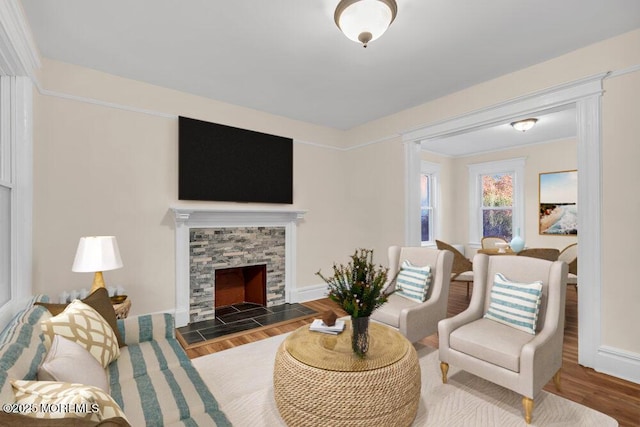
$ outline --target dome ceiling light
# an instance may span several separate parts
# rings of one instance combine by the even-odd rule
[[[536,124],[537,120],[536,118],[529,118],[517,121],[511,123],[511,126],[516,130],[524,132],[530,129]]]
[[[397,11],[397,4],[395,0],[341,0],[335,9],[334,19],[337,25],[347,38],[360,43],[366,48],[369,42],[377,39],[384,33],[396,17]]]

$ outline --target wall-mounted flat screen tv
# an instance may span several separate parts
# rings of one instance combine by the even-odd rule
[[[179,200],[254,202],[289,204],[293,203],[293,139],[179,116]]]

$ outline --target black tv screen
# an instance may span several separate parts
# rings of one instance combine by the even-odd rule
[[[179,200],[255,202],[291,204],[293,200],[293,143],[292,139],[179,116]]]

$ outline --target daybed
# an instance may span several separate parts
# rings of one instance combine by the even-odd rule
[[[224,414],[219,409],[215,399],[175,338],[173,317],[169,314],[144,315],[117,321],[117,328],[126,346],[119,348],[119,357],[106,367],[110,396],[124,412],[124,418],[110,417],[109,421],[102,421],[110,411],[93,413],[91,421],[77,419],[49,420],[24,419],[25,413],[15,414],[9,412],[25,412],[25,407],[16,405],[15,388],[11,380],[37,380],[38,368],[47,355],[45,336],[39,323],[52,317],[48,309],[34,303],[48,298],[35,297],[10,322],[0,334],[0,403],[5,404],[0,410],[0,425],[16,425],[18,419],[22,419],[22,425],[34,426],[38,425],[75,426],[101,425],[162,426],[180,425],[189,426],[227,426],[231,425]]]

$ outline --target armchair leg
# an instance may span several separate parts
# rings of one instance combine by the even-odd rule
[[[442,380],[443,384],[446,384],[447,382],[447,375],[449,367],[448,363],[442,362],[441,361],[440,366],[442,374]]]
[[[532,413],[534,405],[534,403],[533,399],[527,397],[523,397],[522,402],[525,414],[525,422],[530,425],[532,418]]]
[[[560,369],[554,374],[553,379],[553,381],[557,390],[560,392],[562,392],[561,387],[561,369]]]

